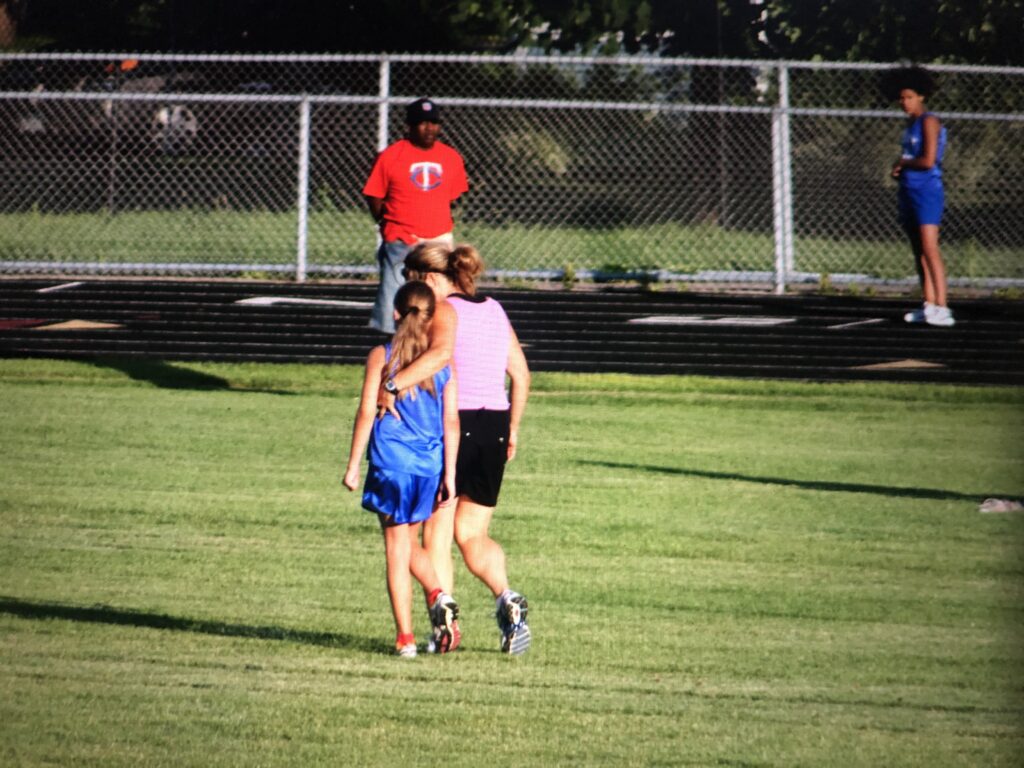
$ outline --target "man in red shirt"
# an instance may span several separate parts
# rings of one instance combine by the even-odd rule
[[[380,228],[382,240],[378,253],[380,282],[369,326],[388,333],[394,333],[393,302],[395,292],[403,283],[402,271],[406,254],[419,242],[440,240],[452,244],[452,204],[469,188],[463,160],[458,151],[439,141],[440,117],[438,105],[428,99],[420,99],[407,106],[406,114],[407,137],[392,144],[379,154],[362,191],[371,213]]]

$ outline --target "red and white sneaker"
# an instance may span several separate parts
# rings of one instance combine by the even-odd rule
[[[448,594],[441,592],[435,600],[429,611],[433,629],[431,641],[428,646],[429,651],[435,653],[447,653],[455,650],[461,642],[461,633],[457,621],[459,609],[455,600]]]

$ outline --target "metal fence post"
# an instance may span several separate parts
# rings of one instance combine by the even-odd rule
[[[389,134],[388,128],[390,85],[390,59],[385,55],[380,58],[377,144],[377,151],[381,152],[388,146]],[[379,227],[377,227],[375,254],[379,252],[383,244],[383,237]]]
[[[377,152],[383,151],[388,146],[388,126],[390,86],[390,61],[387,56],[383,56],[380,63],[379,80],[378,128],[377,137]]]
[[[783,93],[788,90],[785,65],[779,64],[779,102],[772,111],[771,130],[772,160],[773,235],[774,239],[774,281],[775,293],[780,294],[785,293],[786,283],[786,200],[784,178],[784,168],[790,160],[784,156],[783,127],[784,114],[783,105]]]
[[[792,171],[793,160],[790,133],[790,102],[789,67],[783,62],[779,72],[780,82],[780,136],[782,147],[782,170],[783,226],[784,258],[785,275],[783,282],[795,271],[795,251],[794,247]]]
[[[297,206],[298,214],[296,282],[305,282],[307,269],[308,199],[310,147],[310,100],[304,97],[300,103],[299,118],[298,190]]]

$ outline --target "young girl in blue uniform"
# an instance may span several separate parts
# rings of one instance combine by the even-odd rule
[[[420,529],[437,505],[450,505],[455,499],[455,461],[458,449],[459,429],[455,383],[447,366],[425,380],[400,390],[395,406],[398,416],[388,413],[377,419],[377,393],[382,381],[387,380],[429,348],[428,331],[435,309],[434,293],[425,283],[413,281],[401,287],[395,297],[396,333],[389,344],[373,348],[367,360],[360,404],[357,411],[349,459],[343,483],[350,491],[359,487],[362,457],[369,444],[369,465],[361,506],[377,515],[384,537],[388,591],[396,626],[396,653],[408,657],[417,655],[412,618],[412,577],[424,588],[432,625],[434,650],[441,653],[454,650],[458,643],[455,622],[459,613],[457,603],[443,591],[432,563],[420,542]]]
[[[942,177],[942,164],[946,143],[946,130],[935,115],[927,111],[925,101],[935,90],[934,80],[927,71],[919,67],[907,67],[888,72],[886,90],[891,97],[898,100],[908,119],[901,141],[901,155],[892,168],[892,176],[899,181],[898,199],[900,220],[910,240],[925,302],[921,308],[907,313],[904,317],[906,322],[946,327],[954,325],[953,315],[947,305],[947,284],[945,270],[939,247],[939,229],[944,207],[944,191]]]

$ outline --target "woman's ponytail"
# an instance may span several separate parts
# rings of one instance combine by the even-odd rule
[[[476,293],[476,279],[483,274],[485,267],[482,259],[476,248],[468,244],[459,244],[451,252],[448,257],[448,275],[460,293],[471,296]]]

